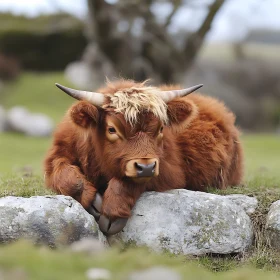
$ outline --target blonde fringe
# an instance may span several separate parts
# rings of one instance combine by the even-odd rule
[[[115,112],[118,112],[123,114],[126,121],[133,125],[137,124],[138,114],[144,111],[152,112],[158,118],[165,123],[169,122],[168,121],[167,112],[167,106],[163,100],[157,95],[158,89],[154,87],[147,87],[139,88],[133,87],[128,89],[124,89],[115,93],[112,95],[107,95],[111,101],[103,107],[110,107],[115,108]]]

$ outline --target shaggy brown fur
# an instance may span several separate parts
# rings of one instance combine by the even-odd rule
[[[230,185],[240,184],[243,173],[243,154],[238,131],[234,124],[236,118],[222,103],[212,98],[194,94],[168,102],[167,106],[160,106],[160,110],[154,105],[150,109],[145,99],[145,107],[138,106],[132,115],[137,117],[137,121],[130,115],[126,108],[118,109],[118,104],[122,107],[128,101],[118,103],[112,95],[134,92],[145,94],[146,89],[143,84],[138,84],[132,81],[121,81],[116,83],[112,83],[99,91],[107,96],[107,102],[101,109],[85,101],[79,101],[71,107],[56,131],[53,144],[47,155],[45,162],[45,176],[47,186],[58,193],[72,196],[77,200],[87,209],[92,202],[97,191],[103,194],[102,214],[112,219],[120,217],[129,217],[131,210],[139,196],[145,191],[163,191],[172,189],[183,188],[200,191],[207,191],[208,186],[223,189]],[[156,159],[159,163],[159,175],[148,180],[126,175],[127,170],[134,167],[128,163],[135,159],[144,160]],[[165,123],[163,109],[168,117],[168,125],[163,124]],[[157,90],[167,90],[173,87],[162,87]]]

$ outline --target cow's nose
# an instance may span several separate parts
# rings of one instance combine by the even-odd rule
[[[156,164],[156,162],[155,162],[148,164],[144,164],[136,162],[135,163],[135,167],[137,171],[137,177],[149,177],[154,176]]]
[[[125,167],[125,175],[128,177],[132,178],[137,179],[137,178],[143,180],[143,179],[147,179],[158,176],[159,174],[159,159],[152,157],[154,158],[135,158],[128,161]]]

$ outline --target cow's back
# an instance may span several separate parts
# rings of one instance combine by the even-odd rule
[[[209,187],[224,188],[230,185],[235,185],[240,183],[243,173],[243,154],[241,146],[239,142],[239,133],[234,123],[235,119],[234,114],[227,109],[223,103],[213,98],[200,95],[201,94],[193,94],[184,98],[192,101],[198,107],[198,114],[185,129],[178,134],[178,141],[182,151],[183,159],[184,157],[187,182],[186,188],[204,191]]]

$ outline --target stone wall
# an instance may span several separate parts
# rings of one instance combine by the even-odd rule
[[[241,195],[232,195],[222,196],[213,194],[183,190],[173,190],[164,193],[150,192],[145,193],[141,196],[133,210],[132,216],[128,221],[124,229],[119,233],[106,238],[99,230],[94,218],[84,210],[80,204],[70,197],[60,196],[47,196],[26,198],[18,197],[6,197],[0,198],[0,242],[5,243],[23,238],[30,239],[35,243],[43,243],[54,247],[67,245],[86,237],[92,237],[104,244],[113,244],[118,243],[126,245],[131,244],[139,246],[146,246],[158,252],[165,251],[176,254],[193,255],[242,253],[252,246],[254,238],[254,233],[250,215],[254,213],[258,205],[257,198]],[[267,219],[266,232],[272,246],[279,249],[280,227],[280,201],[276,201],[271,207]]]

